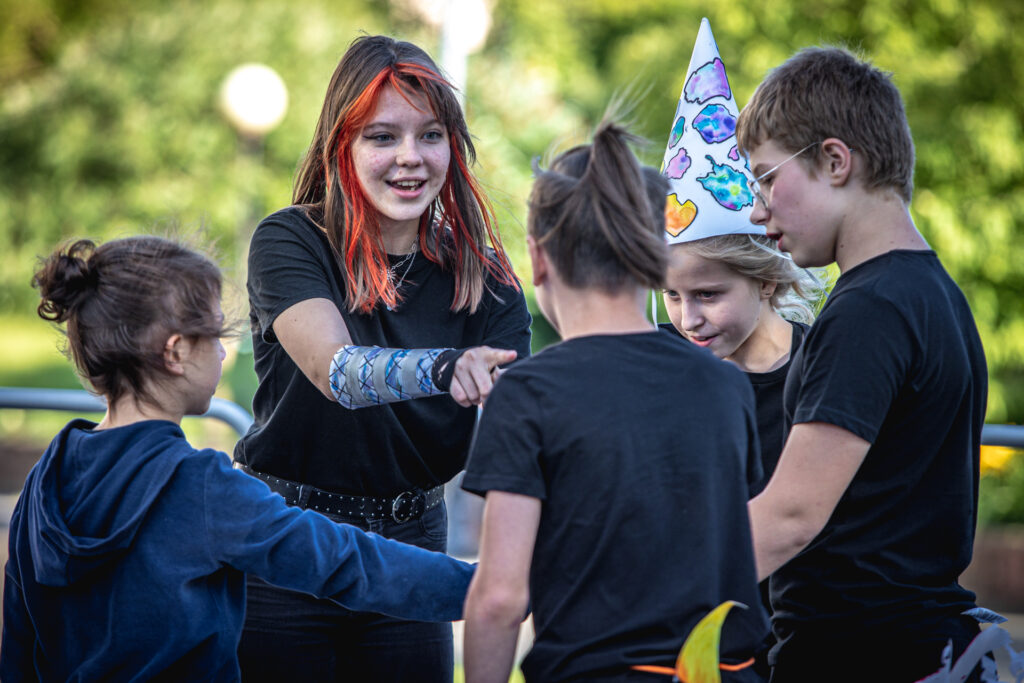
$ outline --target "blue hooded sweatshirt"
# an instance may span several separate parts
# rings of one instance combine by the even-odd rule
[[[245,601],[244,574],[250,572],[280,586],[332,599],[348,608],[421,621],[459,620],[473,567],[449,557],[370,534],[312,512],[289,507],[262,482],[234,469],[225,453],[191,448],[178,424],[155,420],[107,430],[94,430],[95,423],[75,419],[60,432],[30,474],[12,517],[4,594],[0,678],[7,683],[24,680],[92,681],[183,680],[235,681],[240,678],[236,652],[243,624]]]

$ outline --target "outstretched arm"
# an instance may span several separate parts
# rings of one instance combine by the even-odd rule
[[[284,349],[308,379],[328,398],[348,408],[360,408],[451,392],[453,399],[464,407],[482,404],[492,389],[496,367],[515,360],[517,352],[481,346],[458,351],[451,349],[388,349],[354,345],[343,319],[332,301],[318,298],[296,303],[284,311],[273,323],[274,332]],[[445,366],[450,363],[452,367],[444,373]]]
[[[313,511],[289,507],[261,481],[232,468],[227,458],[211,453],[209,458],[193,465],[204,468],[203,507],[207,536],[194,539],[209,555],[214,566],[226,564],[244,572],[254,574],[275,585],[333,600],[349,609],[379,613],[403,619],[444,622],[461,619],[465,597],[474,567],[442,553],[434,552],[362,531],[353,525],[335,522]]]
[[[842,428],[822,422],[794,424],[775,471],[764,491],[749,502],[748,506],[759,581],[763,580],[795,556],[821,532],[863,462],[871,443]]]
[[[518,632],[529,602],[529,573],[541,510],[541,500],[529,496],[493,490],[487,493],[482,529],[479,567],[470,587],[465,606],[466,621],[464,651],[466,679],[468,683],[507,682],[512,668]]]
[[[323,298],[313,298],[296,303],[283,311],[273,322],[273,332],[287,354],[303,373],[327,398],[334,400],[330,385],[329,373],[332,360],[339,348],[353,343],[352,338],[334,302]]]

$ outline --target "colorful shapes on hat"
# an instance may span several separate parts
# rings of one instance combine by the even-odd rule
[[[667,197],[665,214],[666,222],[666,231],[675,238],[692,224],[698,213],[697,206],[689,199],[682,203],[679,202],[678,195],[671,194]]]
[[[671,131],[670,136],[669,146],[674,147],[682,137],[685,127],[685,117],[679,116],[675,122]]]
[[[684,87],[684,96],[686,101],[699,104],[716,97],[722,97],[729,100],[732,96],[731,89],[726,74],[724,64],[717,56],[714,60],[699,67],[689,77]]]
[[[749,188],[746,175],[727,165],[716,163],[710,155],[706,155],[712,166],[712,171],[696,180],[712,195],[717,203],[727,209],[738,212],[743,206],[753,205],[753,195]]]
[[[662,156],[662,171],[668,182],[665,237],[668,243],[677,244],[728,234],[766,234],[765,228],[750,221],[754,199],[747,182],[750,175],[748,163],[737,147],[736,126],[739,113],[722,58],[707,19],[702,19],[698,30],[677,105],[674,111],[666,147]]]
[[[664,171],[664,175],[670,179],[681,179],[691,165],[691,160],[685,148],[681,148],[668,162]]]
[[[732,115],[726,106],[719,104],[713,104],[707,106],[699,112],[693,121],[693,126],[700,134],[706,143],[710,144],[722,142],[734,136],[736,125],[736,117]]]

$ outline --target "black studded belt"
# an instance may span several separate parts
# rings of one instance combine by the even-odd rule
[[[288,505],[356,519],[379,520],[385,519],[401,523],[418,518],[441,503],[444,497],[444,486],[440,485],[426,491],[418,490],[403,492],[393,498],[382,498],[341,494],[320,489],[309,485],[291,481],[255,470],[244,464],[235,462],[234,467],[265,482],[271,490],[283,497]]]

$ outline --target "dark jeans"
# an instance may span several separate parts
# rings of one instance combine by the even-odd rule
[[[243,681],[346,681],[353,682],[422,681],[428,683],[451,683],[453,676],[453,646],[451,625],[404,621],[376,614],[352,612],[330,601],[276,587],[250,575],[247,581],[246,621],[239,648],[239,657]],[[390,520],[355,520],[326,514],[335,521],[346,522],[380,535],[444,553],[447,543],[447,512],[443,503],[418,519],[400,524]]]

